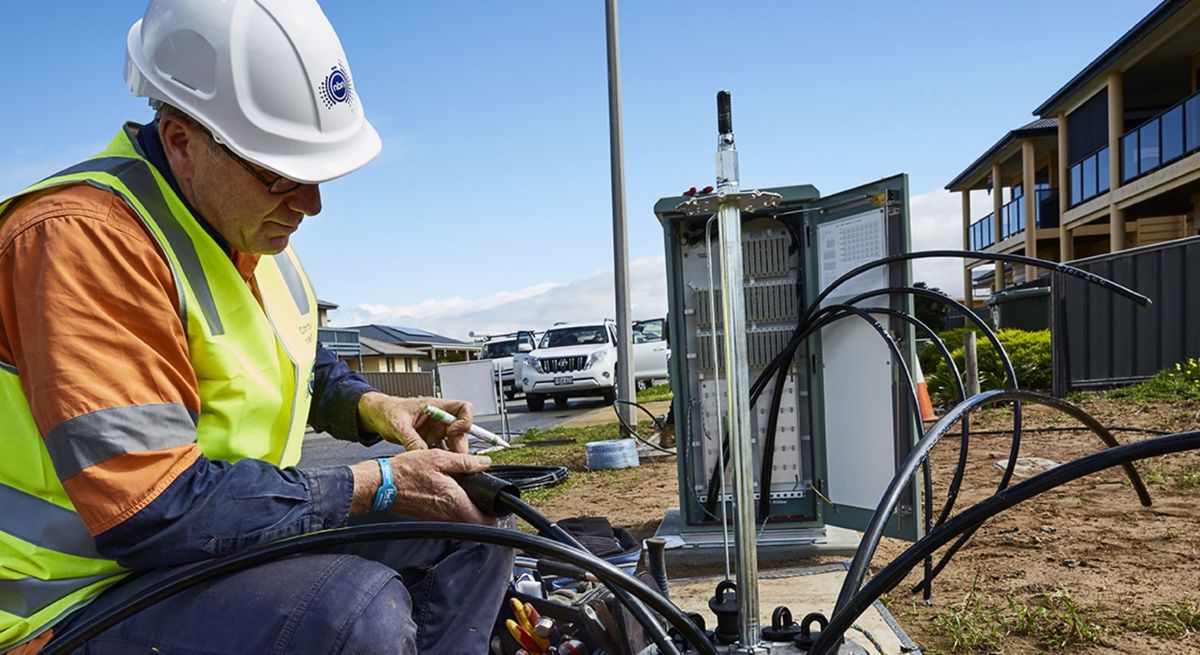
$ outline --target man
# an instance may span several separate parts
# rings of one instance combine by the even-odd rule
[[[35,653],[69,628],[142,593],[190,563],[303,533],[342,526],[371,513],[477,523],[491,523],[448,475],[481,471],[490,460],[465,454],[471,407],[459,401],[393,398],[377,393],[316,343],[316,298],[288,241],[303,219],[321,211],[320,183],[348,174],[372,160],[380,150],[380,138],[365,118],[339,40],[314,0],[154,0],[127,36],[126,80],[132,90],[158,108],[152,124],[125,126],[105,151],[0,203],[0,507],[0,652]],[[316,653],[483,652],[511,569],[511,551],[471,544],[410,542],[287,558],[201,585],[137,614],[90,642],[86,652]],[[295,470],[306,424],[369,445],[381,438],[405,445],[405,454],[324,470]],[[450,427],[420,419],[427,401],[460,416]]]

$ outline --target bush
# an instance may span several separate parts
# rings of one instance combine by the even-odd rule
[[[1013,329],[1004,329],[997,332],[998,338],[1013,364],[1019,387],[1026,390],[1049,391],[1052,383],[1051,339],[1049,330],[1029,331]],[[1010,386],[999,354],[987,338],[979,336],[977,340],[977,355],[981,390],[1002,389]],[[928,389],[934,403],[948,408],[959,402],[958,393],[951,376],[950,368],[931,345],[926,347],[934,351],[935,363],[927,377]],[[947,335],[958,340],[953,346],[947,338],[947,347],[952,347],[952,355],[960,373],[965,373],[965,361],[963,356],[962,337],[967,329],[950,331]]]
[[[1190,358],[1187,361],[1175,364],[1175,368],[1161,371],[1150,379],[1142,383],[1109,391],[1109,398],[1116,400],[1127,400],[1135,402],[1193,400],[1200,400],[1200,359]]]

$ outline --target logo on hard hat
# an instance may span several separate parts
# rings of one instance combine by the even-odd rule
[[[337,65],[333,66],[323,82],[318,88],[321,98],[327,109],[333,108],[335,104],[344,103],[353,108],[354,95],[350,77],[341,61]]]

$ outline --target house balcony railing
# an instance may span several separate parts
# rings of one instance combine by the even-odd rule
[[[1003,240],[1021,233],[1025,231],[1025,200],[1023,196],[1010,201],[1001,208],[1001,235]],[[1058,227],[1057,191],[1050,189],[1041,189],[1036,191],[1035,214],[1035,221],[1038,228]]]
[[[1129,182],[1200,150],[1200,92],[1196,92],[1158,115],[1122,136],[1122,182]]]
[[[1038,228],[1052,228],[1059,226],[1058,193],[1057,189],[1041,189],[1036,191],[1035,221]],[[1006,239],[1025,232],[1025,198],[1022,196],[1011,201],[1001,207],[1000,216],[1001,240]],[[990,214],[971,224],[969,230],[969,240],[972,250],[982,250],[995,245],[993,214]]]
[[[979,251],[994,245],[994,214],[988,214],[988,215],[971,224],[969,230],[970,232],[969,239],[971,250]]]
[[[1111,187],[1111,183],[1109,171],[1110,151],[1109,147],[1105,145],[1081,160],[1071,165],[1069,171],[1070,193],[1070,207],[1076,206],[1109,191]]]
[[[321,345],[338,356],[358,357],[361,351],[358,329],[318,327],[318,340]]]

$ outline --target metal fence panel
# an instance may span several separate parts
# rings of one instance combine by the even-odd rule
[[[364,372],[363,375],[367,382],[381,392],[392,396],[407,397],[434,396],[434,377],[432,373],[426,372]]]
[[[1055,393],[1062,394],[1074,389],[1099,388],[1141,381],[1190,357],[1200,357],[1200,237],[1192,237],[1071,262],[1077,267],[1111,279],[1151,298],[1154,304],[1146,309],[1069,275],[1052,275],[1052,317]]]

